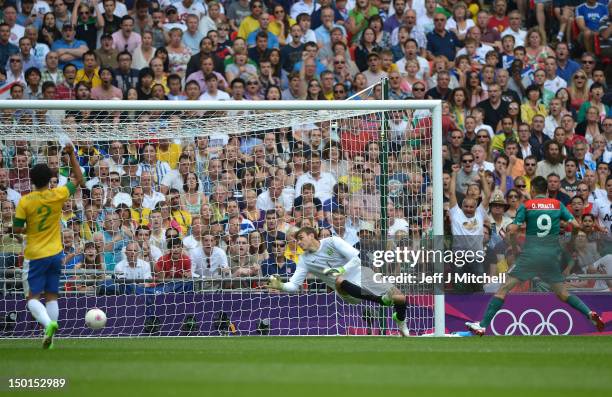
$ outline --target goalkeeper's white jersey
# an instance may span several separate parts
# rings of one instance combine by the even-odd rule
[[[300,255],[297,265],[295,273],[287,283],[284,283],[283,290],[290,292],[298,291],[308,273],[312,273],[316,277],[326,283],[330,288],[335,289],[335,277],[326,276],[322,273],[328,269],[332,268],[345,267],[346,272],[342,277],[360,286],[361,278],[361,263],[359,259],[359,251],[341,238],[336,236],[320,240],[320,248],[315,252],[306,252]]]

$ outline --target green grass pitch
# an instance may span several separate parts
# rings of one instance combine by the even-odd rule
[[[0,394],[5,394],[7,377],[65,377],[70,385],[64,390],[52,394],[59,396],[102,396],[107,397],[130,396],[306,396],[313,397],[342,396],[515,396],[612,396],[612,337],[531,337],[433,338],[351,337],[229,337],[220,338],[57,339],[55,350],[41,351],[39,340],[0,340],[0,377],[5,384],[0,386]],[[25,392],[32,395],[48,394],[39,392]]]

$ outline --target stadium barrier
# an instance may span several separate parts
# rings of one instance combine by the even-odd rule
[[[295,295],[273,294],[266,292],[239,292],[219,291],[200,293],[186,292],[157,294],[98,296],[66,296],[60,300],[60,337],[125,336],[214,336],[237,335],[374,335],[390,334],[392,326],[388,307],[381,311],[368,304],[346,305],[332,293],[314,293]],[[510,294],[504,307],[492,321],[492,335],[583,335],[596,334],[592,324],[579,313],[558,301],[554,294],[544,293]],[[446,295],[446,334],[464,330],[464,321],[473,321],[481,317],[491,296],[491,294]],[[38,337],[41,331],[25,309],[25,301],[21,299],[1,299],[0,304],[0,337],[7,338]],[[578,293],[585,303],[600,313],[605,322],[612,322],[612,296],[608,293]],[[85,327],[83,319],[86,311],[94,306],[105,310],[109,319],[106,327],[100,331],[93,331]],[[433,328],[432,315],[425,315],[419,321],[415,315],[408,328],[416,335],[430,334]],[[431,311],[432,296],[411,296],[408,311]]]

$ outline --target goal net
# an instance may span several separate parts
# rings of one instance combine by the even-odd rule
[[[431,247],[434,235],[442,235],[441,113],[439,101],[387,101],[355,100],[342,102],[310,101],[270,102],[1,101],[0,182],[1,225],[0,250],[0,337],[39,337],[42,331],[25,308],[23,275],[28,265],[23,256],[23,236],[9,233],[17,202],[30,191],[29,167],[46,162],[54,174],[49,187],[64,186],[72,175],[63,145],[72,140],[86,182],[63,207],[60,225],[64,256],[60,289],[60,336],[215,335],[368,335],[398,334],[388,309],[367,303],[349,304],[310,274],[297,294],[274,293],[263,288],[270,275],[278,274],[285,280],[292,276],[301,252],[294,235],[301,226],[315,227],[321,238],[337,235],[359,250],[362,265],[384,275],[433,274],[436,263],[420,263],[416,266],[382,257],[385,251]],[[397,287],[408,296],[407,323],[413,334],[444,333],[443,298],[432,283],[397,282]],[[105,311],[109,321],[102,331],[93,331],[84,326],[85,313],[94,306]]]

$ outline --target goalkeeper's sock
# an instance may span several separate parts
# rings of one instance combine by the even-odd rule
[[[53,300],[53,301],[46,302],[46,310],[50,319],[53,321],[57,321],[59,316],[59,309],[57,300]]]
[[[485,328],[488,327],[491,321],[495,315],[502,307],[504,303],[504,300],[498,297],[494,296],[490,301],[484,315],[482,320],[480,322],[480,326]]]
[[[361,287],[350,282],[345,279],[341,284],[341,289],[349,295],[355,298],[366,300],[382,304],[382,298],[379,296],[371,294],[363,293]]]
[[[394,311],[396,315],[397,320],[401,321],[405,321],[406,315],[406,309],[407,309],[405,304],[394,304]]]
[[[590,319],[590,317],[591,309],[578,297],[574,295],[569,295],[569,296],[566,302],[571,306],[582,313],[588,318]]]
[[[38,299],[31,299],[27,301],[27,306],[30,311],[35,319],[42,325],[46,328],[52,321],[49,316],[45,307]]]

